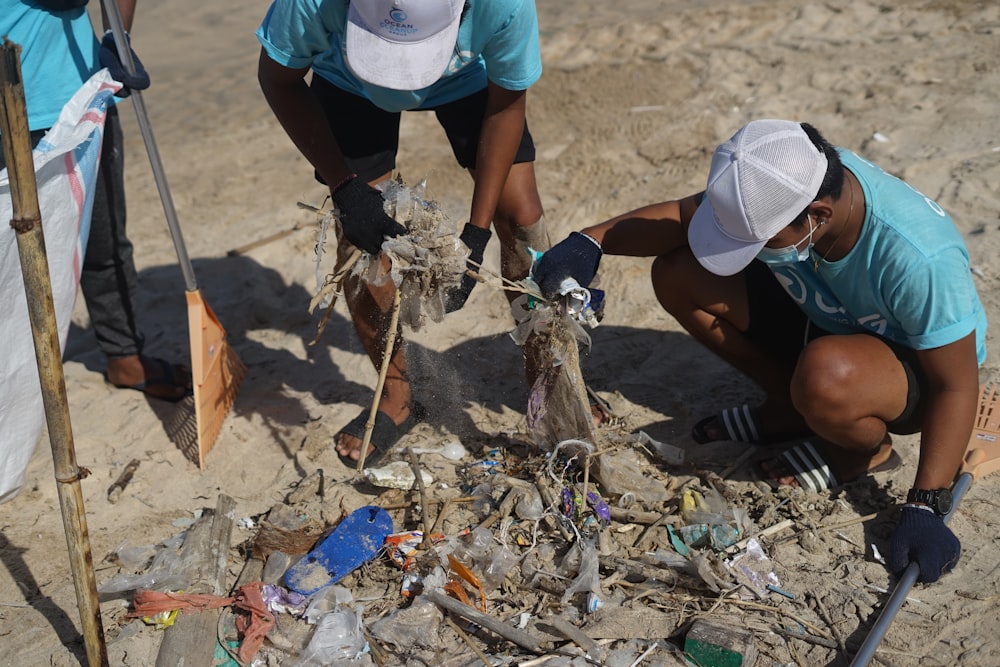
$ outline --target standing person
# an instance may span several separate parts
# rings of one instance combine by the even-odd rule
[[[191,393],[191,375],[187,367],[143,354],[144,338],[138,325],[135,296],[138,285],[131,241],[127,238],[122,130],[116,106],[111,106],[107,113],[89,234],[80,279],[80,283],[98,345],[107,357],[105,379],[115,387],[139,390],[149,397],[177,402]],[[103,67],[107,67],[112,77],[126,86],[117,94],[123,98],[132,89],[141,90],[149,86],[149,77],[136,57],[136,76],[129,75],[121,64],[110,30],[98,40],[86,9],[87,0],[0,0],[0,33],[21,46],[21,68],[33,148],[57,119],[62,108],[86,80]],[[125,30],[131,29],[136,0],[117,0]],[[0,169],[7,166],[0,146]]]
[[[971,434],[978,403],[978,368],[985,358],[986,318],[971,276],[967,249],[952,221],[936,202],[846,149],[833,147],[811,125],[779,120],[760,120],[749,123],[715,151],[705,192],[644,207],[573,234],[544,254],[535,272],[544,293],[549,294],[569,275],[585,286],[593,279],[602,253],[653,257],[652,282],[659,302],[695,338],[764,388],[766,399],[759,407],[730,410],[698,422],[693,433],[695,441],[736,440],[764,444],[799,438],[803,441],[759,468],[770,484],[824,490],[900,463],[889,434],[922,433],[916,475],[891,544],[890,569],[899,572],[912,560],[919,563],[921,581],[934,581],[957,563],[961,544],[941,520],[950,507],[950,490]]]
[[[328,185],[348,243],[375,255],[384,239],[406,231],[384,213],[382,195],[372,186],[390,177],[395,166],[401,111],[432,109],[444,129],[458,163],[472,174],[474,185],[469,220],[460,234],[473,262],[481,263],[493,223],[500,241],[502,274],[513,281],[527,276],[530,266],[529,246],[542,251],[549,246],[533,166],[535,148],[525,120],[526,90],[542,75],[537,18],[532,0],[274,0],[256,34],[262,46],[257,75],[265,97],[290,139],[315,168],[317,179]],[[373,464],[419,419],[419,407],[412,399],[403,349],[397,345],[392,354],[366,460]],[[375,368],[380,368],[394,287],[353,286],[345,291],[354,326]],[[359,459],[367,409],[340,431],[334,443],[341,460],[349,466]],[[461,287],[448,296],[447,310],[457,310],[464,304],[476,281],[465,276]],[[312,69],[311,84],[304,79]]]

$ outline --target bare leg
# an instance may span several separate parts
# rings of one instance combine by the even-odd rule
[[[387,339],[395,288],[390,279],[377,286],[368,284],[356,277],[347,277],[344,282],[344,295],[356,333],[375,369],[380,369]],[[387,414],[397,426],[406,420],[410,412],[412,399],[402,338],[398,337],[392,353],[378,410]],[[357,461],[360,456],[361,439],[341,433],[336,440],[336,452]],[[338,251],[343,256],[354,251],[354,247],[344,241]],[[380,255],[383,266],[388,267],[388,259]],[[375,446],[370,444],[367,456],[374,452]],[[384,178],[376,179],[374,184],[389,177],[388,173]]]
[[[791,373],[785,366],[770,356],[746,336],[750,321],[746,282],[741,274],[728,277],[718,276],[704,269],[688,249],[684,248],[656,259],[651,270],[653,287],[660,304],[697,340],[718,356],[732,365],[762,388],[767,397],[759,409],[762,421],[773,431],[791,431],[804,428],[805,424],[794,408],[790,393]]]
[[[492,221],[501,246],[501,273],[505,278],[514,281],[526,278],[532,265],[528,247],[541,252],[547,250],[550,244],[543,217],[543,209],[537,189],[533,163],[513,164]],[[538,376],[540,360],[537,337],[533,336],[523,346],[526,379],[530,388]],[[520,294],[508,291],[506,294],[508,301],[513,301]]]
[[[903,367],[890,348],[877,337],[859,334],[846,336],[826,336],[813,341],[803,350],[791,384],[794,403],[813,431],[824,440],[817,446],[841,483],[851,481],[887,461],[891,454],[891,441],[886,424],[899,416],[906,407],[908,381]],[[779,461],[762,466],[765,471],[776,473],[779,483],[794,485],[795,480]]]

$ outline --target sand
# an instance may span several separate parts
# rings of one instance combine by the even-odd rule
[[[703,186],[712,148],[753,117],[778,117],[812,122],[834,143],[857,151],[939,201],[966,236],[980,294],[994,326],[1000,326],[1000,141],[995,124],[1000,94],[1000,4],[951,0],[831,3],[641,0],[619,3],[538,1],[545,74],[529,93],[528,120],[538,147],[537,178],[553,239],[638,205],[693,193]],[[318,320],[306,311],[316,285],[313,257],[315,214],[295,206],[300,201],[323,205],[324,193],[267,108],[256,82],[257,43],[253,34],[267,5],[234,0],[146,2],[139,6],[132,40],[154,82],[144,95],[199,284],[250,371],[202,473],[167,436],[172,407],[107,385],[80,298],[66,351],[65,372],[78,461],[93,474],[82,483],[98,583],[119,572],[106,558],[122,545],[151,545],[179,533],[197,510],[213,506],[220,492],[236,499],[238,517],[259,517],[305,476],[321,467],[336,486],[353,478],[328,445],[333,434],[371,402],[376,374],[363,354],[340,303],[319,345],[309,346]],[[687,434],[696,418],[761,396],[756,386],[699,347],[655,302],[648,280],[649,259],[605,258],[600,271],[608,312],[581,364],[587,380],[633,428],[686,449],[691,462],[720,471],[742,450],[730,443],[696,447]],[[432,411],[406,442],[431,446],[523,430],[527,394],[507,304],[498,292],[479,286],[463,311],[408,336],[416,390]],[[76,665],[85,660],[48,442],[44,437],[33,456],[22,493],[3,507],[0,540],[0,665]],[[888,633],[880,658],[893,665],[992,667],[1000,663],[999,475],[976,481],[951,523],[964,548],[959,567],[934,585],[918,586]],[[838,632],[854,647],[868,631],[893,580],[872,557],[871,542],[887,553],[892,524],[886,509],[904,496],[915,470],[918,439],[897,439],[905,466],[837,497],[802,501],[834,509],[844,521],[880,510],[878,519],[856,524],[812,551],[799,544],[773,553],[793,590],[823,594]],[[180,359],[188,354],[184,287],[132,110],[122,105],[126,127],[130,228],[141,278],[140,313],[151,354]],[[398,170],[407,183],[426,178],[428,194],[458,223],[466,219],[472,181],[455,165],[442,132],[431,114],[404,115]],[[143,665],[154,663],[160,634],[150,629],[117,641],[127,599],[102,603],[112,664]],[[777,651],[759,663],[848,665],[841,650],[800,646],[800,655]],[[133,458],[141,463],[118,503],[108,502],[107,488]],[[993,334],[982,380],[1000,380],[1000,349]],[[287,229],[289,234],[236,257],[227,251]],[[487,250],[488,268],[499,265],[495,238]],[[734,484],[751,483],[745,466],[731,475]],[[250,538],[249,530],[236,529],[233,546]],[[230,558],[233,579],[242,561],[235,549]]]

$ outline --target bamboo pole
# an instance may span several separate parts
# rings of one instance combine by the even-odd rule
[[[358,473],[362,472],[367,455],[367,450],[370,444],[376,417],[393,351],[396,343],[401,299],[401,285],[395,290],[387,338],[379,375],[375,389],[374,396],[362,442],[360,453],[356,469]],[[386,446],[383,442],[382,446]]]
[[[10,223],[15,232],[24,283],[49,438],[53,455],[54,469],[88,662],[92,666],[109,664],[104,638],[80,480],[90,472],[77,466],[61,358],[61,354],[35,177],[20,64],[20,47],[5,38],[0,51],[0,128],[8,168],[13,215]]]

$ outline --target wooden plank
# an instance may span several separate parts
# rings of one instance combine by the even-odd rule
[[[206,512],[190,531],[184,543],[180,557],[183,571],[190,573],[191,585],[184,591],[188,593],[210,593],[223,596],[226,592],[225,580],[228,569],[228,557],[236,502],[230,497],[220,493],[214,513]],[[165,631],[156,662],[156,667],[176,667],[180,665],[212,665],[217,638],[217,628],[222,609],[214,609],[193,613],[179,613],[174,624]]]

